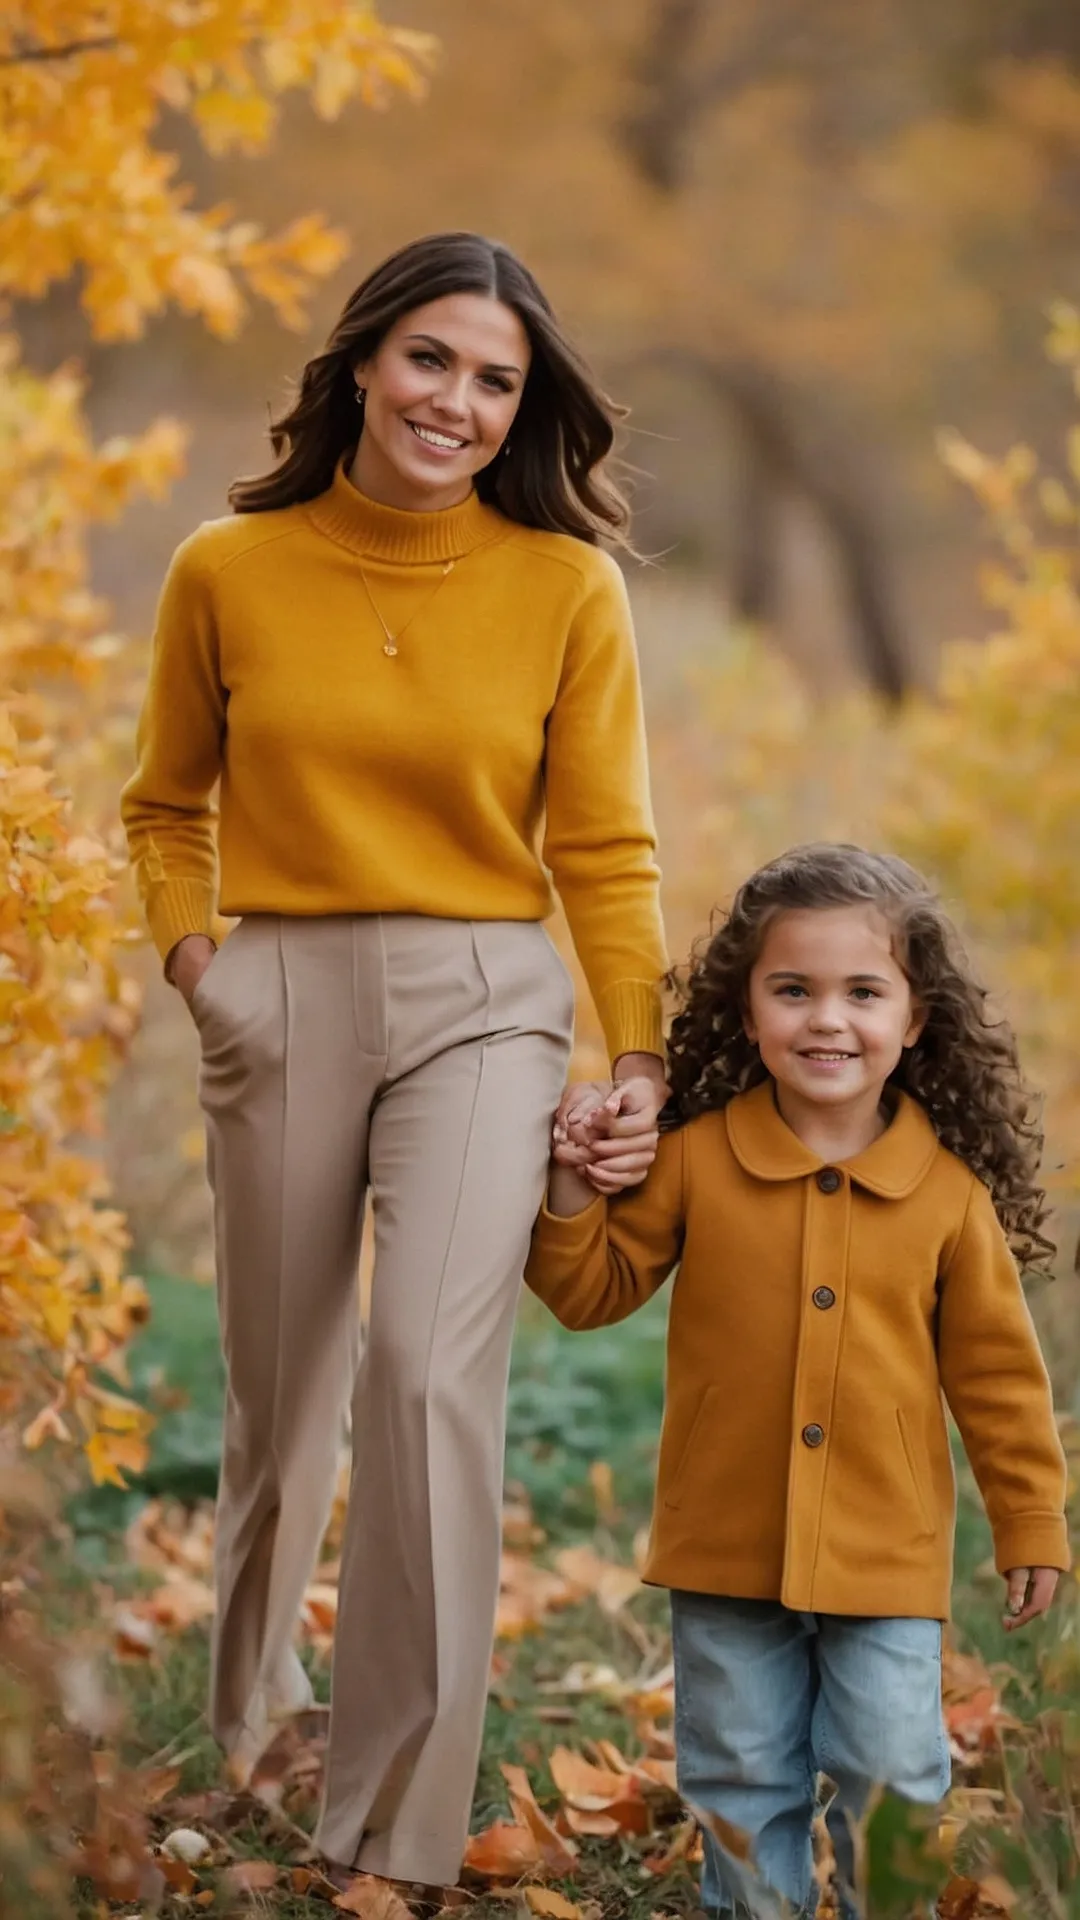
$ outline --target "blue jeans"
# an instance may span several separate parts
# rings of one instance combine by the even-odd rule
[[[848,1818],[858,1819],[875,1784],[887,1787],[913,1802],[936,1804],[948,1789],[951,1768],[941,1706],[941,1626],[937,1620],[801,1614],[773,1602],[676,1592],[672,1594],[676,1710],[675,1729],[680,1792],[688,1803],[750,1836],[756,1875],[741,1864],[706,1830],[701,1905],[710,1912],[777,1913],[777,1893],[798,1913],[812,1914],[816,1900],[812,1869],[812,1825],[817,1803],[817,1775],[826,1774],[838,1790],[826,1816],[844,1893],[853,1885],[854,1865]]]

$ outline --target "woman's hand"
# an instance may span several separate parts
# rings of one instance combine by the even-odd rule
[[[207,935],[193,934],[184,937],[170,952],[166,964],[166,977],[177,989],[189,1007],[198,982],[207,969],[217,950],[215,942]]]
[[[1060,1576],[1057,1569],[1041,1567],[1023,1567],[1010,1570],[1007,1575],[1007,1600],[1003,1623],[1007,1632],[1015,1631],[1046,1612],[1052,1603]]]

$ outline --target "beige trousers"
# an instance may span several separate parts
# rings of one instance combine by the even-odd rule
[[[505,1405],[512,1327],[530,1232],[544,1186],[550,1123],[568,1063],[573,1003],[571,980],[539,923],[459,922],[409,916],[245,919],[202,976],[192,1004],[202,1043],[201,1096],[207,1123],[227,1397],[218,1511],[211,1723],[227,1752],[255,1754],[276,1718],[311,1698],[292,1635],[328,1515],[347,1406],[352,1396],[353,1475],[342,1565],[325,1796],[317,1842],[331,1859],[395,1878],[450,1884],[459,1872],[481,1740],[498,1583]],[[358,1370],[358,1261],[365,1192],[371,1186],[376,1244],[370,1322]]]

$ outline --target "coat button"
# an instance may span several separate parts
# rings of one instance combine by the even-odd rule
[[[842,1183],[842,1175],[834,1168],[827,1167],[821,1170],[816,1178],[819,1189],[824,1193],[829,1194],[835,1193],[840,1187]]]
[[[801,1437],[806,1445],[811,1448],[815,1448],[821,1445],[825,1437],[823,1428],[818,1423],[812,1423],[803,1428]]]
[[[835,1304],[836,1296],[834,1291],[826,1286],[820,1286],[814,1290],[812,1297],[814,1305],[822,1310],[827,1310]]]

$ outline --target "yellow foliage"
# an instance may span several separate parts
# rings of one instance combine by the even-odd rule
[[[913,701],[906,717],[904,773],[886,822],[915,857],[931,867],[961,903],[970,929],[995,956],[995,972],[1009,992],[1011,1012],[1024,1033],[1033,1073],[1051,1095],[1054,1133],[1073,1141],[1080,1114],[1080,1033],[1076,989],[1080,957],[1080,558],[1074,538],[1080,503],[1080,427],[1066,434],[1066,456],[1074,484],[1040,476],[1031,454],[1021,447],[994,463],[963,449],[950,460],[985,508],[1004,558],[986,569],[982,588],[996,625],[989,639],[955,644],[946,654],[938,699]],[[1061,306],[1055,310],[1051,354],[1070,368],[1080,393],[1080,314]],[[1066,1183],[1077,1185],[1075,1150]]]
[[[88,1145],[102,1130],[102,1095],[138,1019],[138,995],[117,964],[125,929],[111,892],[119,869],[108,740],[126,644],[107,628],[107,610],[89,587],[87,541],[91,524],[116,518],[136,492],[160,498],[181,468],[185,437],[177,422],[161,419],[142,434],[92,445],[82,411],[83,381],[74,366],[36,377],[22,366],[15,335],[0,333],[0,847],[7,882],[0,901],[0,1440],[19,1432],[28,1449],[81,1438],[94,1481],[119,1483],[145,1465],[149,1416],[102,1380],[125,1384],[123,1348],[149,1310],[143,1285],[126,1274],[127,1233]],[[151,145],[164,109],[187,115],[212,153],[266,146],[284,90],[305,88],[320,113],[332,116],[352,96],[380,106],[395,92],[419,95],[432,44],[422,36],[383,26],[370,6],[343,0],[208,0],[201,7],[145,6],[141,0],[16,0],[0,22],[0,301],[34,299],[78,271],[84,309],[99,338],[131,339],[170,302],[226,337],[238,330],[249,294],[265,299],[286,324],[300,325],[308,285],[340,264],[343,240],[312,215],[271,236],[222,207],[196,211],[175,157]]]
[[[331,118],[353,97],[380,107],[396,92],[419,98],[434,49],[429,37],[382,24],[371,6],[340,0],[211,0],[199,8],[146,5],[143,0],[56,0],[46,11],[34,0],[16,0],[0,22],[0,294],[36,298],[77,270],[84,274],[83,301],[97,335],[104,339],[133,339],[170,302],[197,316],[222,338],[234,336],[245,312],[245,289],[268,301],[287,325],[302,323],[301,293],[310,275],[330,272],[344,256],[344,240],[313,217],[270,237],[220,207],[197,213],[175,157],[153,147],[153,134],[165,107],[189,116],[211,153],[262,151],[276,126],[280,94],[303,87],[322,116]]]

